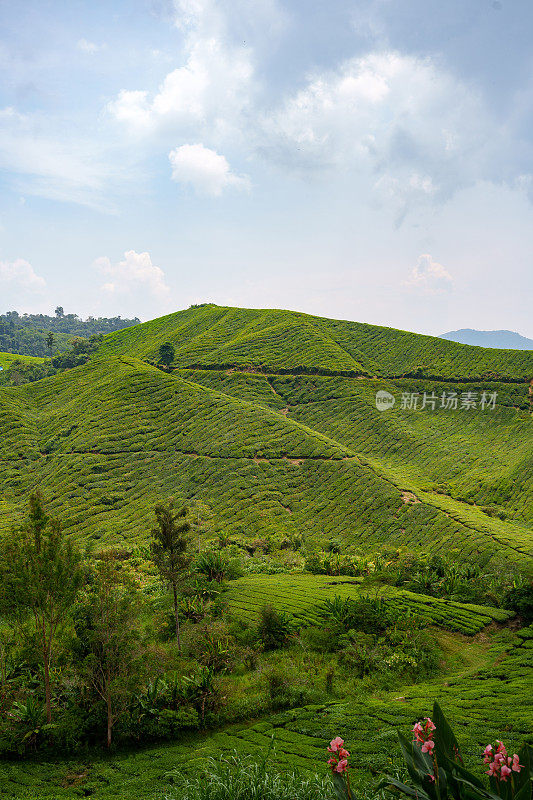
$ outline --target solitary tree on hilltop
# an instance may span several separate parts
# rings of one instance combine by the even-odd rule
[[[151,557],[159,572],[161,579],[168,585],[172,587],[175,622],[175,628],[178,650],[181,649],[179,613],[178,608],[178,589],[191,560],[191,556],[187,553],[188,545],[187,533],[191,530],[187,518],[188,509],[185,505],[175,510],[173,501],[169,500],[168,505],[158,504],[155,508],[157,527],[151,530],[152,538],[150,546]]]
[[[57,521],[50,519],[45,512],[40,494],[36,492],[30,496],[28,519],[21,529],[12,531],[3,542],[0,554],[0,614],[9,619],[33,619],[36,637],[42,656],[47,723],[51,722],[51,689],[50,670],[53,648],[57,634],[67,618],[81,586],[84,574],[82,555],[70,540],[65,537]]]
[[[168,368],[173,362],[175,358],[175,349],[172,344],[167,342],[163,344],[159,347],[159,363],[161,363]]]
[[[61,306],[57,306],[55,309],[55,317],[59,319],[64,317],[64,308]]]

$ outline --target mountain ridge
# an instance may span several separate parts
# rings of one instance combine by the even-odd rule
[[[438,338],[440,338],[472,346],[478,346],[487,348],[502,349],[529,350],[533,350],[533,339],[525,337],[513,331],[507,330],[482,330],[467,328],[440,334]]]

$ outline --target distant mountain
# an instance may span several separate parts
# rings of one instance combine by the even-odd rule
[[[462,329],[442,334],[438,337],[459,343],[489,348],[527,350],[533,350],[533,340],[525,337],[515,332],[507,330],[483,331],[472,329]]]

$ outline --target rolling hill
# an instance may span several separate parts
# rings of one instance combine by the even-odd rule
[[[207,538],[222,529],[247,537],[271,537],[274,542],[297,532],[320,544],[336,538],[366,550],[385,544],[454,553],[484,564],[514,564],[529,571],[533,544],[533,448],[530,383],[533,373],[533,353],[479,348],[387,328],[314,317],[296,312],[226,308],[205,304],[107,335],[89,363],[39,382],[0,390],[0,532],[20,519],[29,492],[39,485],[69,532],[107,545],[142,545],[150,530],[154,503],[172,494],[188,499]],[[168,373],[157,367],[158,347],[169,340],[176,349],[175,363]],[[379,412],[374,399],[379,389],[395,397],[395,407]],[[458,408],[445,406],[455,392]]]

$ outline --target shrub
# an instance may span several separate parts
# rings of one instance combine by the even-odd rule
[[[529,583],[521,586],[512,587],[506,594],[503,603],[504,607],[516,612],[522,618],[525,625],[530,625],[533,621],[533,583]]]
[[[199,574],[204,575],[210,580],[220,583],[225,580],[232,580],[242,576],[243,572],[239,560],[235,558],[229,558],[223,551],[217,550],[207,550],[199,555],[194,564],[194,568]]]
[[[266,604],[261,608],[260,617],[260,621],[258,627],[258,636],[265,650],[274,650],[286,646],[292,637],[294,632],[294,626],[289,616],[283,612],[279,612],[270,605]]]
[[[366,633],[378,634],[383,632],[390,626],[396,623],[399,619],[398,612],[387,606],[379,596],[373,597],[363,596],[357,599],[341,597],[337,595],[331,600],[326,600],[317,611],[323,622],[336,624],[340,629],[347,630],[352,629]]]

